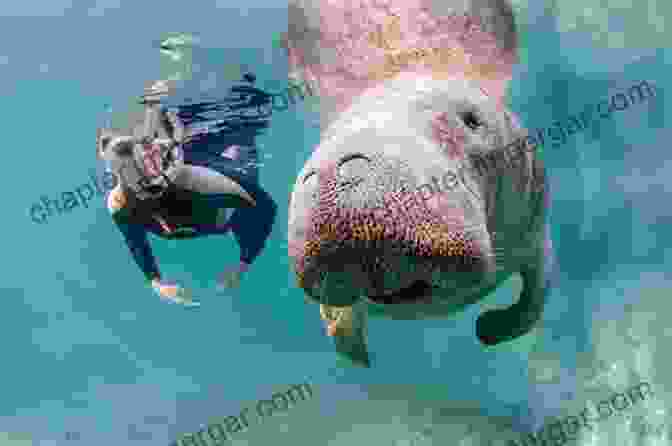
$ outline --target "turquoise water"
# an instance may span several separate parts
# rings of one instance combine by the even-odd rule
[[[276,225],[266,248],[236,292],[217,294],[212,281],[225,265],[237,262],[238,248],[231,238],[152,243],[164,274],[189,286],[204,305],[196,311],[164,303],[148,289],[107,213],[102,197],[39,225],[30,220],[29,209],[43,195],[54,198],[87,182],[90,169],[98,169],[94,155],[95,130],[110,105],[117,115],[144,86],[170,69],[153,43],[171,31],[199,32],[208,70],[234,70],[236,63],[256,74],[261,88],[278,92],[286,83],[287,64],[273,40],[287,27],[285,4],[272,8],[249,2],[246,10],[209,6],[194,10],[161,2],[107,9],[103,17],[90,17],[80,2],[62,10],[40,10],[53,17],[4,17],[0,28],[3,44],[1,80],[5,175],[4,302],[1,329],[5,343],[0,396],[0,445],[68,445],[168,444],[182,433],[195,432],[216,417],[233,416],[293,384],[311,383],[315,396],[236,437],[235,444],[410,444],[417,437],[416,445],[441,444],[466,433],[448,428],[454,420],[509,417],[520,432],[540,427],[545,416],[577,413],[572,407],[628,387],[630,382],[649,381],[664,395],[670,371],[662,351],[669,297],[669,208],[667,87],[671,69],[669,49],[610,50],[588,46],[585,36],[554,32],[554,18],[530,5],[525,65],[516,71],[508,101],[529,129],[543,128],[644,80],[656,86],[657,99],[636,105],[544,152],[553,191],[552,223],[561,281],[550,297],[542,327],[514,342],[486,351],[473,336],[473,323],[484,307],[509,303],[519,288],[515,280],[452,320],[412,322],[371,320],[369,340],[375,366],[367,371],[340,366],[313,305],[306,305],[289,272],[286,240],[287,202],[296,174],[319,139],[313,111],[316,99],[275,115],[270,129],[259,141],[262,151],[261,182],[280,204]],[[585,382],[602,368],[618,370],[595,388]],[[553,378],[534,379],[546,367]]]

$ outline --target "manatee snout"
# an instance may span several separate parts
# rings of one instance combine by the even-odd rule
[[[322,168],[304,175],[304,196],[310,196],[309,203],[304,203],[307,212],[290,226],[303,235],[290,241],[294,246],[295,268],[298,284],[314,301],[333,306],[350,306],[363,296],[377,303],[417,302],[432,297],[432,292],[445,277],[459,276],[461,283],[479,280],[487,268],[481,234],[472,228],[459,193],[444,192],[443,197],[452,207],[451,212],[438,212],[427,203],[430,198],[410,169],[405,169],[402,161],[380,155],[364,155],[348,154],[332,161]]]

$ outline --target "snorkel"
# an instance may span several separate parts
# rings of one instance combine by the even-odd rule
[[[155,199],[161,197],[169,187],[173,185],[178,175],[180,168],[184,165],[182,148],[174,138],[159,138],[157,130],[160,126],[160,113],[157,107],[168,92],[170,87],[164,82],[158,81],[147,87],[139,103],[145,106],[145,119],[141,135],[133,137],[122,137],[110,146],[117,148],[107,158],[111,162],[113,171],[119,176],[120,182],[125,188],[130,189],[139,200]]]
[[[129,136],[120,136],[110,143],[111,150],[106,151],[104,158],[107,162],[110,170],[118,176],[120,184],[127,190],[131,191],[136,198],[144,201],[161,197],[169,187],[174,184],[184,163],[182,148],[171,140],[157,138],[153,140],[146,138],[137,139]]]

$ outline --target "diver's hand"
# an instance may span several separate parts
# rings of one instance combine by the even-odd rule
[[[152,289],[159,294],[160,298],[166,300],[188,306],[200,306],[200,303],[193,301],[191,294],[188,290],[175,283],[158,279],[152,279]]]

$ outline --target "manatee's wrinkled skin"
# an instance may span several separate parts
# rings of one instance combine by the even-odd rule
[[[489,11],[495,20],[489,35],[499,45],[488,53],[496,60],[485,76],[477,73],[472,62],[436,68],[406,67],[387,75],[350,82],[349,76],[314,61],[327,51],[302,37],[310,32],[288,33],[288,47],[294,66],[307,77],[320,73],[320,100],[325,113],[324,130],[320,143],[299,174],[289,203],[289,253],[294,259],[298,285],[316,302],[335,307],[354,307],[354,330],[336,335],[336,350],[360,365],[371,366],[365,340],[367,315],[401,319],[446,317],[483,298],[514,273],[521,273],[524,285],[519,301],[507,309],[487,311],[477,319],[476,334],[483,344],[494,345],[526,334],[541,317],[546,291],[544,258],[550,244],[545,238],[546,186],[543,166],[531,148],[506,156],[501,147],[526,134],[513,115],[501,103],[510,76],[515,30],[509,6],[502,0],[471,1],[467,13]],[[481,47],[468,40],[478,35],[470,18],[447,22],[440,35],[455,34],[453,43],[480,57]],[[326,1],[315,0],[304,6],[292,5],[294,14],[309,31],[321,9],[323,25],[329,27]],[[475,163],[489,155],[498,161],[485,171],[476,169]],[[418,9],[395,13],[412,17],[431,14],[433,6]],[[397,48],[409,47],[403,37],[396,41]],[[405,8],[410,2],[382,2]],[[356,57],[341,48],[342,58]],[[463,26],[471,31],[460,34],[454,30]],[[417,25],[404,23],[405,33]]]

